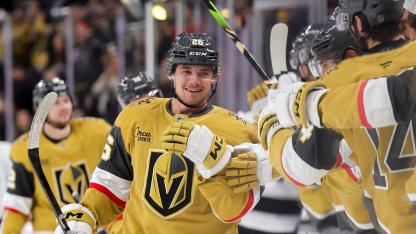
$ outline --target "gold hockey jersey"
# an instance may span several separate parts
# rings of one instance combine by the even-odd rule
[[[259,189],[255,189],[245,193],[235,194],[228,185],[223,172],[207,180],[203,179],[197,172],[192,162],[183,156],[174,154],[162,148],[160,138],[167,126],[174,122],[188,120],[200,125],[205,125],[215,134],[223,138],[227,144],[234,146],[246,142],[258,143],[256,129],[233,113],[218,107],[209,105],[200,113],[189,116],[180,114],[174,115],[170,110],[170,99],[150,98],[129,105],[122,110],[115,123],[108,138],[105,152],[99,165],[93,174],[90,186],[80,203],[93,212],[99,226],[104,225],[112,221],[124,207],[123,216],[123,233],[168,233],[172,234],[199,233],[203,234],[230,233],[237,233],[237,223],[241,217],[254,207],[259,198]]]
[[[55,144],[42,133],[40,140],[39,154],[43,170],[51,188],[58,202],[61,207],[69,203],[73,203],[77,202],[77,195],[82,196],[89,185],[89,180],[93,171],[98,164],[106,142],[106,137],[112,127],[102,119],[90,118],[77,118],[70,120],[71,128],[71,134],[66,138]],[[3,202],[8,213],[3,222],[2,233],[19,233],[25,220],[30,217],[33,225],[34,231],[51,231],[55,230],[57,222],[54,214],[50,206],[42,188],[35,174],[28,158],[28,133],[25,133],[13,143],[10,154],[13,164],[8,183],[8,190],[4,198]]]
[[[361,170],[364,189],[373,200],[376,214],[381,227],[388,233],[416,233],[416,213],[405,193],[405,183],[412,174],[416,164],[415,119],[412,112],[415,101],[414,90],[414,78],[413,71],[405,71],[405,69],[416,65],[414,53],[416,42],[411,42],[406,45],[394,50],[347,60],[341,64],[324,79],[330,90],[320,102],[319,107],[322,123],[326,126],[332,128],[343,136],[355,154],[352,158],[359,166]],[[383,77],[378,79],[372,78]]]

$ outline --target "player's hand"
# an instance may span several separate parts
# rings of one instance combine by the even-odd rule
[[[229,161],[233,147],[226,144],[225,140],[220,137],[215,135],[205,126],[200,126],[189,121],[180,122],[174,123],[167,127],[161,138],[163,148],[190,159],[196,166],[199,173],[203,178],[208,179],[223,169]]]
[[[247,143],[237,146],[236,146],[233,153],[233,156],[227,166],[225,171],[227,183],[230,185],[235,193],[241,193],[246,192],[260,185],[264,185],[268,182],[278,177],[278,174],[276,170],[274,170],[268,159],[267,152],[263,150],[261,146]]]
[[[270,89],[275,89],[277,86],[277,82],[268,80],[269,81],[265,81],[261,84],[257,85],[247,93],[247,101],[251,109],[250,111],[252,112],[253,116],[258,116],[259,112],[263,109],[266,104],[267,106],[267,96]]]
[[[77,234],[91,234],[96,227],[96,221],[91,211],[86,208],[80,204],[72,203],[74,204],[68,204],[61,208],[66,221],[72,233]],[[62,234],[64,233],[60,226],[58,225],[53,234]]]
[[[284,74],[279,77],[279,84],[277,89],[270,90],[268,96],[269,105],[273,105],[277,117],[283,127],[291,127],[299,124],[306,125],[306,126],[310,124],[321,128],[320,118],[318,112],[318,104],[320,99],[327,91],[325,88],[325,84],[321,81],[305,82],[293,82],[293,79],[288,74]]]

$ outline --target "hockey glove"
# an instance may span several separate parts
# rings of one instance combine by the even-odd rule
[[[259,117],[258,125],[257,129],[258,131],[258,135],[261,145],[265,151],[266,150],[267,150],[271,139],[275,133],[279,130],[283,128],[278,119],[275,111],[275,107],[273,104],[269,104],[261,113]]]
[[[268,159],[267,152],[263,150],[261,146],[247,143],[242,144],[234,148],[233,156],[230,161],[226,168],[226,176],[228,184],[230,185],[235,193],[241,193],[246,192],[260,185],[264,185],[268,182],[278,177],[278,174],[276,170],[274,170]]]
[[[68,204],[61,208],[66,221],[72,233],[81,234],[91,234],[96,227],[96,221],[91,211],[86,208],[80,204],[72,203],[74,204]],[[60,226],[55,229],[54,234],[64,234]]]
[[[251,109],[250,111],[254,117],[254,118],[258,117],[259,114],[262,108],[263,109],[267,104],[267,96],[270,89],[275,89],[277,86],[277,82],[267,81],[266,81],[261,84],[257,85],[247,93],[247,101]]]
[[[318,104],[320,99],[327,91],[323,82],[318,81],[303,83],[305,82],[288,82],[285,80],[292,79],[282,75],[279,78],[279,84],[278,88],[270,91],[268,97],[269,104],[274,106],[276,115],[279,120],[282,127],[291,127],[298,124],[307,125],[311,124],[317,127],[322,127],[318,111]]]
[[[175,153],[183,156],[191,160],[196,166],[199,173],[203,178],[208,179],[223,169],[229,161],[233,147],[226,144],[225,140],[220,137],[215,135],[205,126],[200,126],[188,121],[185,121],[172,124],[166,129],[161,138],[162,143],[162,147]]]

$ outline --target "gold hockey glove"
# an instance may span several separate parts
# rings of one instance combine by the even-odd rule
[[[64,206],[61,209],[69,227],[73,234],[74,233],[91,234],[96,227],[96,221],[92,212],[85,207],[80,204],[73,203]],[[53,234],[62,234],[64,233],[59,225],[58,225]]]
[[[319,100],[327,91],[323,82],[322,81],[306,82],[308,83],[300,82],[291,83],[291,79],[288,75],[284,74],[279,77],[279,85],[277,89],[270,90],[268,96],[268,105],[274,106],[273,111],[276,115],[282,127],[286,128],[295,126],[299,124],[306,125],[313,125],[317,127],[322,127],[318,111]]]
[[[276,170],[274,170],[268,159],[267,152],[263,150],[261,146],[253,144],[247,143],[243,144],[235,147],[232,158],[227,166],[225,171],[227,182],[232,188],[235,193],[241,193],[246,192],[260,185],[264,185],[268,182],[278,177],[279,176]]]

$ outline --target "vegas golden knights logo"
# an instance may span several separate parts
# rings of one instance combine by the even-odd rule
[[[79,202],[79,200],[89,186],[89,179],[86,162],[83,159],[83,161],[72,163],[70,163],[63,167],[53,169],[54,171],[53,175],[54,175],[56,189],[59,200],[64,204],[75,203]]]
[[[143,197],[145,202],[152,211],[163,218],[169,218],[178,214],[185,209],[192,203],[193,191],[193,186],[194,164],[188,159],[170,152],[162,151],[153,151],[151,150],[149,154],[148,166],[145,180],[146,184],[145,184]]]

